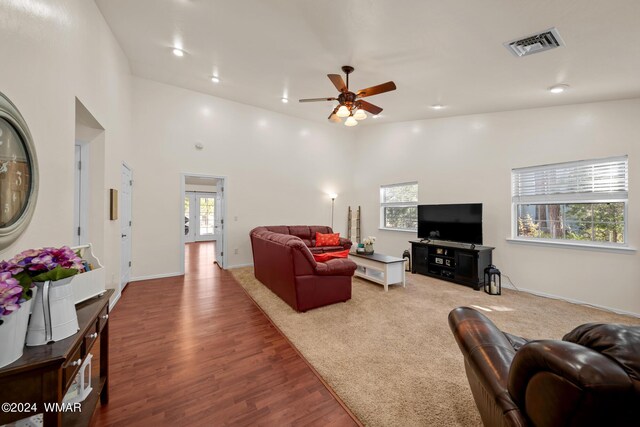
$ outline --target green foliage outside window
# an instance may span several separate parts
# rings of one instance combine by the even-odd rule
[[[418,183],[408,183],[406,184],[401,184],[381,187],[380,191],[381,209],[381,227],[390,229],[413,230],[417,230],[417,215]]]
[[[525,237],[556,239],[584,241],[601,242],[624,243],[624,227],[625,221],[624,216],[625,206],[623,202],[599,203],[545,204],[521,204],[517,206],[518,236]]]

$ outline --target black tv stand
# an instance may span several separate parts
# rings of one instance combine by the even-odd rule
[[[469,286],[478,291],[484,284],[484,269],[492,263],[492,252],[494,248],[480,245],[451,242],[424,240],[411,241],[412,273],[417,273]]]

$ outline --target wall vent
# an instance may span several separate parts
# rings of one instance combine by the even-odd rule
[[[504,43],[504,45],[514,56],[519,57],[525,56],[557,48],[565,45],[560,36],[556,28],[552,28],[543,32],[508,42]]]

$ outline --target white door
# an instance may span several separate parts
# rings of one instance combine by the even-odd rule
[[[88,178],[88,145],[77,142],[75,145],[75,154],[74,199],[74,220],[73,241],[75,246],[82,245],[88,243],[88,227],[87,223],[88,215],[88,198],[89,194],[88,185],[89,187]]]
[[[119,216],[121,227],[121,266],[120,289],[124,289],[130,279],[131,261],[131,231],[132,227],[131,210],[132,182],[132,171],[123,163],[122,167],[121,186],[119,200]]]
[[[224,193],[224,179],[220,179],[218,183],[218,190],[216,194],[215,215],[214,235],[216,240],[215,248],[216,254],[216,263],[223,269],[225,264],[224,259],[224,250],[223,252],[224,244]]]

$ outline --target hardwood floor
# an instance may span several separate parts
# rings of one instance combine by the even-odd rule
[[[338,401],[284,337],[271,323],[229,274],[213,263],[213,243],[201,242],[186,245],[186,276],[130,283],[110,316],[110,400],[108,405],[97,408],[91,424],[95,426],[152,426],[285,425],[352,426],[358,424]]]

